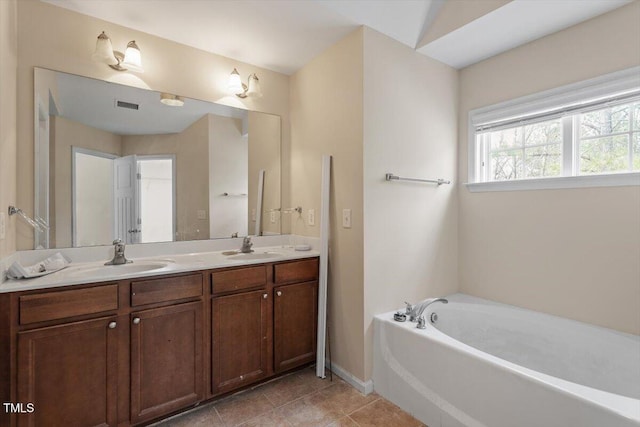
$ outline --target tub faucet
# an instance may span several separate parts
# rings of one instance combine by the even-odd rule
[[[415,304],[411,310],[409,314],[409,319],[411,322],[415,322],[419,319],[426,308],[433,303],[440,302],[447,304],[449,300],[442,298],[429,298]]]
[[[253,244],[251,241],[251,237],[249,236],[247,236],[243,238],[242,248],[241,246],[240,252],[245,253],[250,253],[254,251],[250,248],[254,245]]]
[[[112,260],[105,263],[105,265],[120,265],[130,263],[132,263],[132,261],[126,259],[125,254],[125,245],[120,238],[113,241],[114,249],[114,256]]]

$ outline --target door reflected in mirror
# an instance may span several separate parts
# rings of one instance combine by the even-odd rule
[[[139,243],[226,238],[251,234],[280,234],[281,124],[280,117],[187,98],[183,107],[171,107],[160,103],[160,93],[64,73],[35,68],[35,158],[37,175],[35,183],[35,215],[50,226],[49,230],[35,233],[34,247],[54,248],[108,245],[118,238],[127,243]],[[278,212],[275,217],[264,212]]]

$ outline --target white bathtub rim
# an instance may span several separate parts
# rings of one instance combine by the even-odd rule
[[[599,333],[604,333],[611,334],[636,341],[640,341],[640,336],[593,324],[534,310],[499,302],[494,301],[462,293],[456,293],[445,296],[448,300],[459,303],[464,303],[472,305],[482,305],[511,310],[540,318],[554,319],[583,328],[593,330]],[[432,309],[438,309],[436,304]]]
[[[450,298],[455,304],[448,306],[434,306],[432,311],[443,314],[447,311],[449,316],[457,316],[456,312],[465,317],[469,313],[491,316],[495,313],[505,324],[509,324],[513,320],[520,322],[520,317],[526,317],[525,323],[536,324],[536,330],[550,328],[551,337],[557,340],[569,330],[572,335],[564,338],[576,341],[576,345],[580,346],[584,345],[591,346],[593,342],[600,343],[598,351],[602,349],[608,349],[600,357],[608,357],[607,354],[615,349],[626,353],[628,345],[633,348],[634,353],[625,357],[627,365],[620,367],[624,370],[627,366],[631,370],[633,377],[625,376],[624,382],[629,381],[636,385],[640,378],[640,358],[635,356],[640,356],[640,336],[620,332],[559,317],[498,303],[493,302],[471,297],[463,295],[461,299],[459,293]],[[551,378],[557,379],[612,395],[634,399],[640,402],[640,394],[626,394],[630,383],[620,387],[619,392],[604,385],[600,387],[598,381],[593,381],[588,378],[576,378],[575,374],[567,376],[555,375],[557,368],[538,363],[520,365],[519,361],[502,354],[503,349],[497,348],[493,351],[483,348],[481,343],[477,341],[478,347],[473,343],[458,339],[456,335],[448,335],[448,329],[435,325],[436,329],[444,335],[484,353],[489,354],[498,358]],[[562,325],[560,335],[554,330],[558,324]],[[502,323],[490,322],[497,327],[503,327]],[[559,354],[560,361],[565,354]]]
[[[538,372],[482,351],[461,342],[445,334],[430,324],[424,330],[420,330],[415,327],[415,323],[401,323],[393,321],[393,315],[396,311],[386,313],[374,316],[383,322],[392,324],[407,330],[423,338],[426,334],[442,345],[459,353],[466,354],[479,359],[484,360],[501,369],[535,382],[545,388],[579,398],[593,405],[615,413],[634,422],[640,422],[640,400],[597,389]],[[475,303],[475,298],[462,294],[456,294],[446,297],[459,303]],[[462,295],[466,301],[458,300],[457,295]],[[490,302],[504,307],[504,304]],[[478,298],[478,303],[485,301]],[[581,322],[575,322],[583,325]],[[569,319],[559,318],[565,320]]]

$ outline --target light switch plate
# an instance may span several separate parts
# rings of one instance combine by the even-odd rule
[[[315,224],[315,210],[313,209],[309,209],[308,212],[308,225],[310,226],[314,226]]]
[[[276,213],[275,211],[271,211],[270,214],[270,221],[271,223],[275,223],[276,221]]]
[[[351,209],[343,209],[342,222],[343,228],[351,228]]]
[[[251,210],[251,220],[255,222],[256,220],[256,210],[255,208]]]
[[[197,210],[197,219],[204,220],[206,219],[206,211],[204,210]]]
[[[4,240],[6,237],[6,215],[4,212],[0,212],[0,240]]]

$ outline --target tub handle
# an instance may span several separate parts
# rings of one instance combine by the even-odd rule
[[[415,326],[419,329],[426,329],[426,320],[424,316],[423,315],[418,318],[417,326]]]
[[[410,314],[413,309],[413,307],[411,303],[405,301],[404,303],[406,304],[405,314],[408,315]]]

